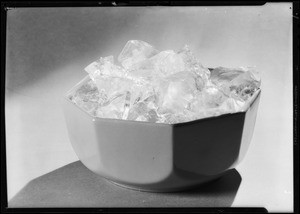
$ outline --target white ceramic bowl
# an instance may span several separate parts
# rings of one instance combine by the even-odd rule
[[[245,155],[251,140],[255,124],[260,95],[260,89],[254,95],[247,109],[243,112],[229,114],[176,124],[167,124],[99,118],[93,117],[72,102],[66,95],[63,100],[63,107],[70,141],[78,157],[85,166],[95,173],[111,181],[123,186],[144,191],[167,192],[185,190],[220,177],[227,171],[235,167]],[[90,78],[87,76],[67,93],[76,90]]]

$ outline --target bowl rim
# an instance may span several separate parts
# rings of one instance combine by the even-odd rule
[[[241,111],[232,113],[221,114],[219,115],[202,118],[195,120],[190,121],[171,124],[165,123],[158,123],[143,121],[138,121],[128,120],[109,118],[102,118],[94,116],[90,114],[70,100],[70,94],[74,91],[76,90],[83,85],[86,81],[90,80],[90,76],[87,75],[63,95],[63,98],[68,102],[69,102],[79,109],[92,119],[93,122],[100,121],[114,122],[125,123],[138,123],[151,125],[160,126],[178,127],[179,126],[188,125],[196,123],[203,122],[207,120],[212,120],[224,118],[229,117],[233,115],[245,114],[257,100],[261,92],[261,88],[258,88],[251,97],[249,101],[243,108]]]

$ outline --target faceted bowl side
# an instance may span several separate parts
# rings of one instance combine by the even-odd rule
[[[109,119],[94,118],[86,114],[76,107],[70,101],[64,100],[64,112],[68,129],[69,138],[76,154],[86,167],[94,172],[108,179],[121,182],[139,184],[141,185],[160,181],[169,175],[172,168],[172,126],[167,126],[141,122],[137,123],[133,121],[124,121]]]
[[[66,95],[63,101],[63,107],[70,140],[75,152],[84,165],[96,174],[116,183],[130,188],[148,191],[165,192],[184,190],[217,178],[221,176],[240,162],[245,155],[252,137],[260,94],[258,90],[248,108],[243,112],[229,114],[178,124],[165,124],[98,118],[91,116],[69,100]],[[89,79],[85,78],[71,90],[75,90]]]
[[[216,175],[231,168],[239,155],[239,151],[242,137],[245,118],[245,112],[220,116],[219,117],[203,119],[185,124],[179,124],[174,126],[173,135],[174,151],[173,149],[174,157],[174,163],[177,168],[198,174],[206,175],[207,176]]]

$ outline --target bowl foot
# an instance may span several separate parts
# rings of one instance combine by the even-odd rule
[[[213,179],[208,181],[195,184],[188,186],[174,188],[162,189],[145,188],[138,186],[130,185],[117,182],[104,178],[107,181],[118,187],[119,187],[136,191],[143,192],[163,193],[174,192],[179,192],[188,191],[193,189],[198,188],[206,184],[215,182],[216,181],[220,179],[222,177],[217,177]]]

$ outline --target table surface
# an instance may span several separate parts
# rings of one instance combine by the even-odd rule
[[[125,188],[116,185],[90,171],[79,160],[30,181],[20,192],[9,201],[9,207],[152,207],[203,207],[231,207],[241,182],[241,178],[239,174],[235,169],[231,170],[219,179],[200,186],[190,191],[169,193],[155,193],[138,191]]]
[[[74,173],[74,166],[83,173],[85,169],[81,165],[70,144],[61,107],[61,96],[85,76],[84,67],[101,56],[117,55],[128,40],[137,39],[147,41],[162,50],[171,49],[177,50],[185,44],[189,44],[204,66],[210,67],[223,66],[227,67],[248,66],[256,66],[261,73],[262,81],[262,93],[253,138],[245,159],[236,168],[242,180],[235,191],[234,196],[226,194],[208,193],[205,200],[200,198],[201,192],[194,194],[189,203],[181,203],[182,206],[196,205],[207,206],[221,204],[235,207],[248,206],[262,206],[271,211],[293,211],[293,161],[292,68],[292,3],[276,3],[253,7],[179,7],[98,8],[16,8],[8,11],[7,35],[6,88],[5,104],[8,200],[16,196],[12,202],[26,191],[40,191],[33,186],[43,181],[53,187],[55,181],[48,183],[47,178],[57,174],[57,170],[63,174],[58,179],[67,178],[66,172]],[[149,207],[159,203],[154,193],[147,193],[147,197],[142,194],[135,198],[141,201],[131,202],[135,206],[143,206],[143,199]],[[126,191],[110,187],[123,193],[116,201],[122,204],[127,202],[120,197],[125,195]],[[103,195],[103,199],[107,206],[118,206],[117,203],[111,203]],[[109,185],[100,182],[99,185],[107,191]],[[179,200],[185,197],[171,196]],[[108,197],[114,197],[115,193],[110,193]],[[59,192],[59,189],[54,188],[53,192]],[[69,202],[70,206],[75,203]]]

